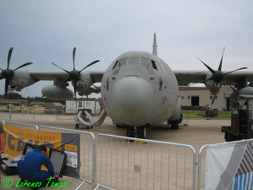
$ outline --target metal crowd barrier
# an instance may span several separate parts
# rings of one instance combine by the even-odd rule
[[[5,121],[15,126],[22,125],[26,128],[31,128],[42,131],[79,133],[81,137],[80,142],[80,156],[81,160],[80,177],[81,183],[76,189],[80,188],[86,183],[91,184],[94,189],[180,189],[196,189],[196,153],[194,148],[190,145],[151,140],[125,137],[105,134],[99,134],[95,136],[93,133],[83,131],[45,126],[40,126],[29,124],[9,121]]]
[[[196,153],[194,148],[190,145],[143,139],[133,138],[103,134],[97,134],[96,138],[97,142],[97,188],[101,187],[105,188],[106,187],[116,189],[195,189],[196,187],[195,183],[196,179]]]
[[[76,188],[78,189],[86,182],[90,184],[95,184],[96,180],[96,141],[95,136],[93,133],[89,132],[60,128],[40,125],[39,128],[40,131],[55,132],[61,132],[76,133],[80,134],[80,160],[81,164],[80,171],[80,177],[79,179],[83,182]]]
[[[1,121],[3,124],[7,124],[9,123],[14,127],[20,128],[31,129],[31,126],[33,130],[39,130],[39,129],[38,125],[34,124],[25,123],[12,121],[8,120],[3,120]]]
[[[92,186],[95,182],[96,175],[96,171],[94,167],[96,166],[96,142],[95,137],[93,133],[75,130],[61,128],[46,126],[40,126],[33,124],[17,122],[5,120],[0,120],[3,124],[7,124],[12,126],[14,127],[27,129],[34,130],[52,132],[59,132],[76,133],[80,134],[80,157],[81,159],[80,178],[77,179],[81,180],[81,182],[79,186],[75,189],[78,189],[86,183],[92,184]]]
[[[92,133],[83,131],[52,127],[48,126],[40,126],[33,124],[2,120],[2,123],[11,125],[15,127],[28,129],[44,131],[61,132],[76,133],[80,134],[80,154],[81,161],[80,176],[81,184],[75,189],[79,189],[86,183],[91,184],[94,189],[174,189],[196,189],[200,190],[205,188],[205,152],[209,145],[202,146],[198,154],[198,163],[196,160],[196,150],[190,145],[143,139],[133,138],[104,134],[97,134],[96,136]],[[236,142],[232,142],[230,143],[220,143],[214,145],[229,145]],[[246,141],[252,142],[253,140],[251,139]],[[196,171],[196,167],[198,167],[198,171]]]
[[[205,172],[204,170],[205,164],[205,162],[203,161],[205,158],[206,149],[208,145],[203,145],[200,149],[198,155],[198,171],[197,186],[197,190],[199,190],[203,188],[204,188],[204,178],[205,177],[200,176],[202,175],[204,176]]]

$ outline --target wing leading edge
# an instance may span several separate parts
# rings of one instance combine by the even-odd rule
[[[209,71],[197,70],[188,71],[184,70],[175,70],[174,72],[175,74],[179,85],[188,85],[192,83],[200,83],[200,82],[205,80],[207,76],[208,72]],[[231,74],[226,76],[225,78],[228,83],[233,85],[234,84],[240,83],[243,82],[249,82],[253,84],[253,72],[251,71],[237,71],[239,72],[231,73]],[[226,72],[225,70],[224,72]]]
[[[38,81],[43,80],[52,80],[52,82],[55,78],[62,79],[66,79],[68,78],[68,74],[65,72],[30,72],[30,74],[34,79]],[[94,83],[97,82],[101,82],[103,77],[104,71],[88,71],[86,72],[90,74],[90,76]]]

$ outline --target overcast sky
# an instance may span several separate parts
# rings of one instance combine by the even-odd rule
[[[27,66],[26,69],[32,71],[59,71],[51,63],[52,61],[63,68],[72,71],[72,55],[73,47],[77,47],[76,58],[76,69],[80,69],[98,58],[101,62],[87,69],[90,70],[105,70],[113,60],[123,52],[134,50],[152,51],[153,33],[157,33],[158,49],[158,56],[164,60],[173,70],[206,70],[202,64],[195,56],[199,57],[213,68],[217,70],[223,48],[226,47],[223,64],[223,70],[232,70],[246,65],[253,72],[253,0],[247,0],[130,0],[40,0],[0,0],[0,68],[6,68],[7,56],[10,47],[14,47],[11,62],[11,68],[15,68],[24,63],[32,61],[33,65]],[[41,96],[41,88],[46,85],[52,84],[52,82],[39,82],[34,85],[22,90],[21,95],[26,96]],[[0,94],[4,94],[4,80],[0,80]]]

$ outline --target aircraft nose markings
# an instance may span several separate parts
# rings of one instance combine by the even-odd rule
[[[171,106],[169,107],[175,108],[176,106],[172,104],[168,103],[168,99],[165,95],[163,99],[163,104],[166,105]]]

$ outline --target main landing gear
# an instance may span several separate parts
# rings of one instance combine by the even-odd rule
[[[170,127],[173,129],[178,129],[179,127],[179,123],[181,123],[183,119],[183,115],[181,113],[180,116],[178,119],[174,120],[169,120],[168,119],[167,124],[172,126]]]
[[[125,128],[126,126],[126,136],[129,137],[134,137],[141,138],[145,139],[146,138],[147,128],[151,126],[149,125],[147,125],[138,127],[128,126],[124,125]],[[179,127],[179,123],[181,123],[183,119],[183,115],[181,114],[179,118],[175,120],[169,120],[167,121],[168,125],[171,125],[171,128],[174,129],[178,129]],[[119,127],[118,128],[123,126],[117,125],[117,127]]]

